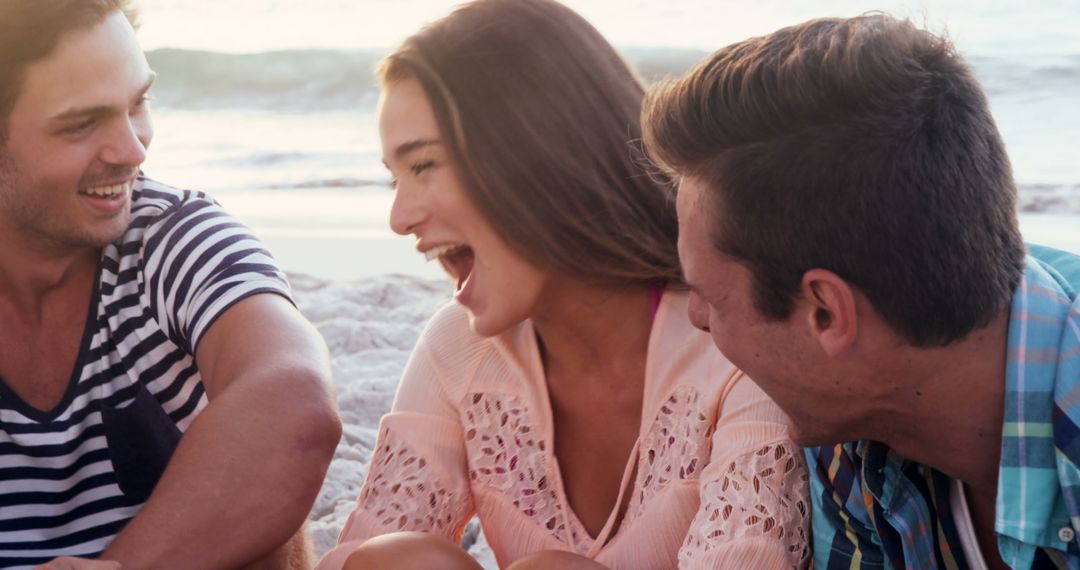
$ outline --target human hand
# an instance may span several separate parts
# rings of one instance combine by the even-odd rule
[[[122,566],[119,562],[103,560],[95,560],[71,557],[60,557],[38,566],[33,570],[122,570]]]

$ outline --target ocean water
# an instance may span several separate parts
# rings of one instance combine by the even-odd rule
[[[393,196],[387,186],[389,176],[382,166],[374,114],[378,95],[372,73],[384,49],[306,49],[245,53],[163,48],[150,51],[149,60],[160,76],[153,93],[156,136],[145,170],[149,175],[170,184],[209,191],[267,242],[286,269],[341,280],[388,273],[434,276],[442,273],[413,252],[412,239],[394,235],[386,225]],[[1080,50],[1074,53],[1004,53],[969,57],[990,98],[992,110],[1008,147],[1021,195],[1022,226],[1026,238],[1080,252],[1080,105]],[[679,48],[625,48],[622,53],[646,80],[676,75],[707,54],[703,50]]]

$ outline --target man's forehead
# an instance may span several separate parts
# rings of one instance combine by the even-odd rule
[[[72,108],[105,105],[123,105],[131,95],[129,91],[142,89],[153,75],[134,36],[134,31],[122,12],[117,11],[91,27],[72,31],[64,36],[50,55],[27,66],[22,86],[12,111],[13,115],[21,108],[31,107],[37,113],[52,115],[67,111]]]
[[[689,278],[695,269],[695,261],[698,255],[705,253],[700,249],[707,244],[705,222],[705,217],[701,211],[699,194],[700,190],[695,182],[684,177],[680,182],[676,199],[676,207],[678,215],[679,231],[678,247],[683,266]]]
[[[717,217],[725,215],[717,208],[716,191],[706,180],[697,177],[684,177],[680,182],[675,206],[678,214],[680,251],[687,247],[693,247],[695,253],[706,254],[712,259],[721,259],[727,261],[733,261],[730,257],[719,249],[716,240],[718,228],[722,227],[722,221]]]
[[[684,176],[679,179],[677,187],[676,204],[678,213],[680,217],[700,212],[704,205],[704,197],[707,191],[704,182],[698,178],[690,176]]]

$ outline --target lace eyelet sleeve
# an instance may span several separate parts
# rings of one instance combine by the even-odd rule
[[[742,379],[748,387],[732,391],[738,402],[726,402],[713,437],[713,451],[710,463],[702,474],[699,488],[700,504],[679,554],[680,569],[717,568],[807,568],[810,560],[809,533],[810,506],[807,470],[801,449],[787,437],[787,418],[752,382]]]
[[[462,530],[472,513],[471,499],[466,486],[443,465],[439,465],[389,427],[383,427],[371,463],[369,474],[359,496],[357,510],[372,535],[400,531],[415,531],[428,532],[458,541]]]
[[[356,504],[339,536],[337,546],[325,554],[317,565],[316,570],[339,570],[354,549],[370,538],[399,531],[416,531],[436,534],[455,542],[460,541],[465,525],[474,513],[473,501],[466,477],[460,426],[439,419],[412,413],[393,412],[383,418],[368,474]]]
[[[392,410],[382,418],[376,443],[365,480],[355,507],[339,536],[338,545],[321,560],[317,568],[323,570],[340,568],[349,553],[367,539],[380,535],[402,531],[415,531],[432,533],[456,542],[460,540],[465,527],[475,511],[469,480],[464,434],[455,396],[448,394],[443,375],[443,366],[429,348],[439,340],[429,327],[422,335],[407,365],[397,392]]]

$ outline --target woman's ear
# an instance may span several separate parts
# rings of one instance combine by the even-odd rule
[[[812,269],[804,274],[800,284],[802,300],[808,305],[807,324],[810,332],[828,356],[837,356],[854,344],[858,331],[857,315],[854,291],[848,282],[830,271],[822,269]]]

